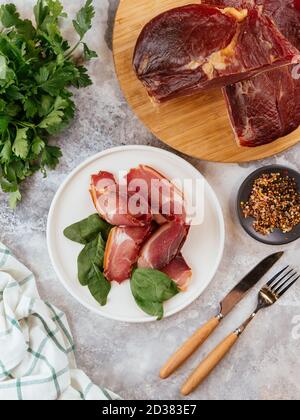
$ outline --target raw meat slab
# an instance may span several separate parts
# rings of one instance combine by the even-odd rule
[[[237,140],[241,146],[254,147],[269,143],[294,131],[300,124],[300,80],[294,80],[292,76],[292,67],[287,67],[269,72],[248,80],[229,86],[224,90],[226,99],[228,104],[228,109]]]
[[[294,46],[300,50],[300,9],[296,9],[295,4],[295,0],[202,0],[202,4],[212,5],[216,5],[224,7],[249,8],[258,7],[262,10],[264,14],[273,19],[279,29],[282,33]]]
[[[161,102],[177,97],[189,95],[208,88],[224,86],[247,78],[268,70],[295,62],[299,59],[299,52],[282,36],[269,17],[262,15],[258,9],[250,9],[220,8],[195,4],[172,9],[154,18],[144,27],[137,41],[133,62],[135,72],[147,89],[150,96]]]
[[[267,144],[296,130],[300,123],[300,73],[296,67],[291,66],[265,73],[248,80],[231,85],[223,89],[231,121],[236,137],[237,142],[242,146],[251,147]],[[300,49],[300,12],[294,7],[294,0],[251,0],[247,1],[231,0],[220,0],[216,1],[204,0],[205,3],[217,3],[223,6],[247,7],[260,6],[265,14],[272,18],[278,27],[291,43]]]

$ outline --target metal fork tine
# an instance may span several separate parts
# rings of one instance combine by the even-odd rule
[[[298,274],[292,269],[289,271],[275,283],[271,285],[271,290],[273,290],[273,292],[276,290],[280,289],[280,287],[285,285],[285,283],[289,280],[296,274]],[[287,277],[291,274],[292,273],[291,277]]]
[[[300,277],[299,275],[298,277],[289,284],[282,290],[279,291],[278,296],[281,297],[292,285],[296,283],[296,282]]]
[[[267,284],[268,287],[272,287],[271,286],[274,282],[274,281],[278,279],[278,277],[280,277],[284,272],[286,270],[289,268],[289,265],[287,266],[273,277]],[[284,277],[290,273],[293,270],[290,270],[290,272],[286,273]],[[281,281],[280,279],[279,281]]]
[[[289,265],[287,266],[275,275],[267,284],[268,287],[271,286],[272,283],[288,268],[289,268]]]
[[[297,276],[297,274],[296,272],[292,270],[293,271],[292,275],[288,277],[285,281],[278,283],[277,284],[277,285],[272,286],[271,290],[275,293],[276,293],[283,287],[287,284],[288,284],[288,282]]]

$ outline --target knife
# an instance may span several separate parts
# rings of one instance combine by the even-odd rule
[[[234,308],[248,293],[252,287],[256,285],[261,278],[265,275],[282,256],[284,252],[278,252],[267,257],[262,261],[237,284],[227,295],[220,304],[220,310],[218,315],[209,321],[192,335],[169,359],[160,371],[160,378],[164,379],[168,377],[190,357],[207,339],[220,324],[224,317],[230,313]]]

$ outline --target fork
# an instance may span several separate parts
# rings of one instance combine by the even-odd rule
[[[259,311],[274,304],[300,277],[296,271],[287,266],[273,277],[265,286],[263,286],[258,295],[258,303],[256,309],[246,321],[215,348],[200,364],[187,379],[181,390],[182,395],[187,396],[193,391],[204,381],[230,350],[247,327],[256,316]]]

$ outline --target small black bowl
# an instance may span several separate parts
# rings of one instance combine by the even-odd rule
[[[255,231],[253,225],[254,219],[250,217],[245,218],[241,207],[241,202],[248,202],[255,180],[264,174],[275,173],[279,173],[284,176],[288,176],[295,179],[300,189],[300,173],[292,169],[277,165],[271,165],[258,169],[248,176],[239,189],[237,200],[237,211],[240,222],[245,231],[253,238],[265,244],[272,245],[281,245],[288,244],[300,238],[300,224],[297,225],[291,232],[285,233],[278,229],[268,235],[263,235]]]

